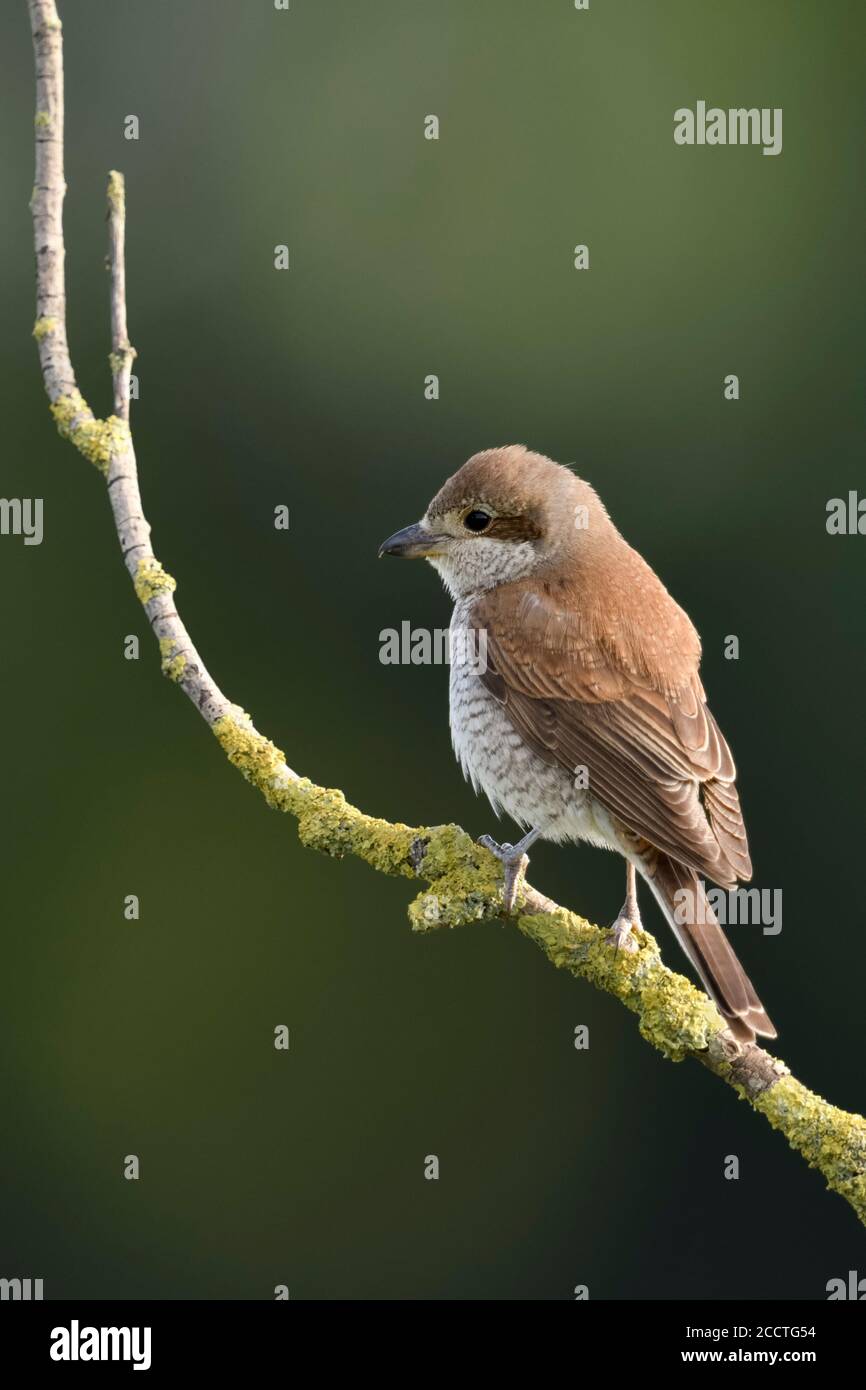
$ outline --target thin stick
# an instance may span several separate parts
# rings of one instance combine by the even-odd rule
[[[123,175],[116,171],[110,171],[108,184],[109,262],[111,277],[111,325],[112,351],[110,359],[113,379],[115,415],[128,423],[130,403],[130,379],[133,360],[136,354],[128,339],[126,297],[125,260],[125,185]]]

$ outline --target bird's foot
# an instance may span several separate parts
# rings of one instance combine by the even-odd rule
[[[632,906],[626,902],[605,937],[605,944],[613,946],[616,952],[622,949],[629,953],[635,953],[640,949],[633,932],[642,930],[642,924],[636,904]]]
[[[482,835],[478,840],[479,844],[486,848],[498,858],[503,866],[503,900],[506,913],[510,914],[513,910],[519,888],[529,863],[529,858],[525,851],[525,847],[535,836],[528,836],[514,845],[508,843],[498,844],[490,835]]]

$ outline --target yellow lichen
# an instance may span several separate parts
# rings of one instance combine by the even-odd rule
[[[161,670],[170,680],[179,681],[182,677],[187,665],[187,656],[179,651],[175,639],[168,637],[159,639],[159,645],[161,656]]]
[[[288,776],[283,752],[255,730],[248,716],[236,706],[214,722],[213,731],[230,762],[261,792],[270,806],[297,816],[299,838],[303,844],[334,857],[355,854],[381,872],[415,876],[411,850],[419,833],[408,827],[367,816],[348,804],[341,791],[318,787],[306,780]]]
[[[500,891],[502,876],[501,866],[490,851],[480,846],[456,825],[445,825],[407,833],[412,836],[409,861],[431,886],[410,904],[408,914],[413,930],[423,932],[436,928],[451,928],[472,921],[495,919],[503,915]]]
[[[611,946],[604,931],[562,908],[553,913],[523,914],[518,918],[518,928],[538,944],[554,965],[567,970],[619,999],[625,1006],[638,1015],[641,1034],[666,1057],[677,1062],[694,1053],[702,1053],[723,1022],[711,1001],[685,978],[670,971],[663,965],[656,940],[647,932],[637,933],[637,952],[616,951]]]
[[[61,436],[70,440],[79,451],[106,476],[112,458],[130,446],[131,440],[128,424],[113,414],[105,420],[96,419],[80,392],[76,390],[68,394],[62,395],[49,406]]]
[[[35,322],[32,332],[32,336],[39,342],[47,336],[56,331],[59,323],[57,318],[50,316],[41,316]]]
[[[819,1169],[827,1180],[829,1187],[842,1195],[851,1203],[862,1221],[866,1222],[866,1120],[859,1115],[846,1112],[831,1105],[788,1074],[751,1101],[757,1111],[765,1115],[771,1125],[784,1133],[791,1147],[799,1151],[811,1166]]]
[[[237,709],[237,713],[227,713],[215,722],[212,729],[230,762],[242,773],[244,777],[261,791],[272,806],[276,804],[273,798],[273,784],[285,762],[283,753],[254,729],[243,711]]]
[[[117,212],[123,210],[125,197],[124,177],[119,171],[111,170],[108,175],[107,196],[110,207]]]
[[[159,593],[175,591],[176,581],[167,573],[153,555],[140,560],[134,579],[134,586],[136,594],[140,602],[145,605]]]
[[[113,375],[116,375],[129,366],[137,355],[136,351],[128,342],[118,351],[111,351],[108,355],[109,364]]]
[[[35,112],[34,120],[34,124],[37,129],[44,129],[51,125],[51,116],[49,112],[42,110]]]
[[[659,963],[640,990],[639,1028],[642,1036],[672,1061],[680,1061],[690,1054],[703,1052],[708,1046],[710,1037],[722,1025],[714,1005],[684,977],[671,972]]]

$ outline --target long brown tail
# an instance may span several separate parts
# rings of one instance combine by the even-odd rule
[[[694,872],[661,853],[655,853],[643,868],[644,875],[652,888],[679,942],[735,1037],[742,1042],[754,1042],[756,1033],[769,1038],[777,1036],[776,1031],[759,998],[712,910],[702,884]]]

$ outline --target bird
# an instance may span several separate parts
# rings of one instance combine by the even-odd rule
[[[607,939],[616,950],[637,951],[641,921],[637,896],[638,877],[647,884],[679,942],[738,1045],[776,1036],[776,1030],[707,900],[706,880],[730,890],[752,877],[752,867],[730,749],[708,706],[699,671],[702,644],[695,627],[650,566],[619,532],[593,486],[574,471],[520,444],[476,452],[441,486],[420,521],[395,532],[380,546],[379,556],[425,559],[435,568],[454,602],[450,631],[449,716],[454,753],[476,792],[484,792],[497,816],[504,813],[525,832],[514,845],[480,837],[502,862],[505,910],[512,911],[533,842],[540,839],[560,844],[585,842],[620,853],[626,862],[626,897]]]

